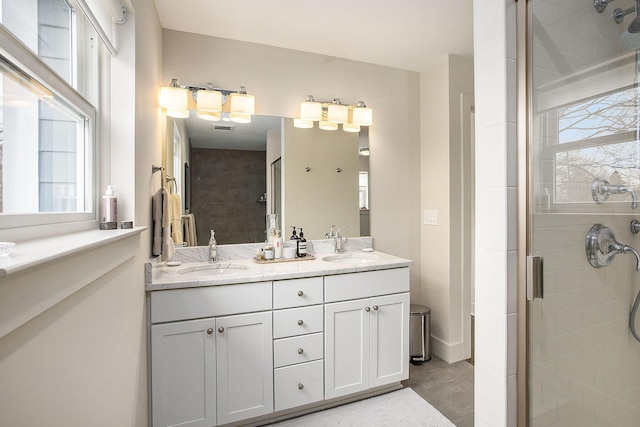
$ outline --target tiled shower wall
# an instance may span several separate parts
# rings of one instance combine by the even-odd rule
[[[640,283],[640,273],[634,272],[635,256],[619,255],[609,267],[597,269],[590,266],[585,255],[585,236],[593,224],[602,223],[612,228],[619,241],[640,248],[640,239],[629,231],[629,222],[634,216],[627,196],[612,196],[618,203],[597,204],[591,200],[590,191],[594,176],[587,174],[579,180],[572,180],[568,194],[577,197],[574,203],[554,203],[555,180],[561,172],[554,161],[554,148],[559,142],[559,108],[631,85],[635,82],[635,53],[624,49],[619,37],[633,17],[628,16],[623,24],[616,24],[611,15],[615,7],[625,8],[633,4],[629,1],[610,4],[604,14],[597,14],[591,0],[569,1],[540,0],[533,2],[534,54],[533,60],[534,110],[534,190],[533,245],[535,254],[544,256],[545,280],[545,298],[531,303],[531,328],[531,408],[532,426],[640,426],[640,346],[629,333],[627,322],[630,308]],[[550,190],[551,204],[545,197],[544,188]]]
[[[208,244],[210,229],[215,229],[217,244],[246,243],[264,242],[266,238],[266,203],[258,201],[266,191],[266,155],[265,151],[227,150],[192,148],[190,155],[191,212],[195,215],[198,245],[202,246]]]

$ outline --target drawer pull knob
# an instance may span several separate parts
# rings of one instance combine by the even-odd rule
[[[300,326],[302,326],[304,324],[303,320],[298,320],[297,324]]]
[[[302,297],[304,294],[305,293],[301,290],[297,292],[297,295],[300,297]]]
[[[301,354],[299,355],[303,354],[304,351],[303,348],[298,348],[297,352],[299,353],[297,354]]]
[[[368,307],[365,307],[365,311],[368,312],[370,312],[370,307],[366,306]]]
[[[376,305],[374,305],[373,308],[374,311],[376,311],[380,308]]]
[[[207,332],[207,334],[211,335],[213,333],[213,329],[212,328],[208,328],[206,332]]]
[[[219,327],[218,330],[219,333],[223,333],[224,331],[224,327]]]
[[[298,388],[299,390],[303,390],[304,389],[304,385],[302,383],[298,383]]]

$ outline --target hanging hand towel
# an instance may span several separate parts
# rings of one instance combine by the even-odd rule
[[[171,235],[173,242],[177,245],[181,245],[183,242],[182,221],[181,216],[181,199],[179,194],[175,193],[171,194],[172,202],[172,214]]]

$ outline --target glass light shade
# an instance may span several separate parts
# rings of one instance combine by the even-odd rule
[[[197,108],[198,112],[202,111],[209,112],[218,112],[222,111],[223,97],[222,93],[218,91],[208,90],[197,90]]]
[[[329,104],[327,112],[327,121],[335,123],[344,123],[348,122],[348,108],[346,105],[336,104]]]
[[[351,123],[364,126],[370,126],[372,123],[372,109],[367,107],[354,107],[352,114],[353,119]]]
[[[251,114],[238,113],[230,112],[229,115],[229,119],[234,122],[239,123],[250,123],[251,121]]]
[[[299,128],[313,128],[314,124],[315,123],[311,120],[306,120],[294,118],[294,127]]]
[[[327,121],[320,121],[319,124],[319,128],[323,130],[337,130],[338,128],[338,124]]]
[[[197,113],[197,117],[204,120],[211,121],[220,121],[221,119],[221,113],[219,112],[213,112],[198,110]]]
[[[189,90],[178,87],[162,87],[160,93],[160,106],[168,110],[188,110],[188,98]]]
[[[230,113],[238,113],[246,115],[251,115],[255,114],[255,97],[252,95],[236,93],[229,94]]]
[[[311,121],[320,121],[322,118],[322,104],[318,102],[312,102],[306,101],[301,103],[300,108],[300,120]]]
[[[167,109],[166,112],[167,116],[169,116],[175,118],[188,118],[190,114],[188,109]]]
[[[349,123],[344,123],[343,126],[343,130],[349,132],[359,132],[360,130],[360,126],[355,124]]]

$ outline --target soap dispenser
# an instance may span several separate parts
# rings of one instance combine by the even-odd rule
[[[290,238],[290,240],[295,241],[296,247],[296,256],[299,256],[299,246],[300,240],[296,232],[296,227],[294,226],[292,226],[292,234]]]
[[[303,229],[299,228],[300,232],[299,233],[298,254],[298,257],[306,257],[307,255],[307,241],[304,237]]]
[[[217,243],[215,239],[215,232],[214,230],[210,230],[209,249],[209,262],[213,262],[216,261],[217,257]]]

